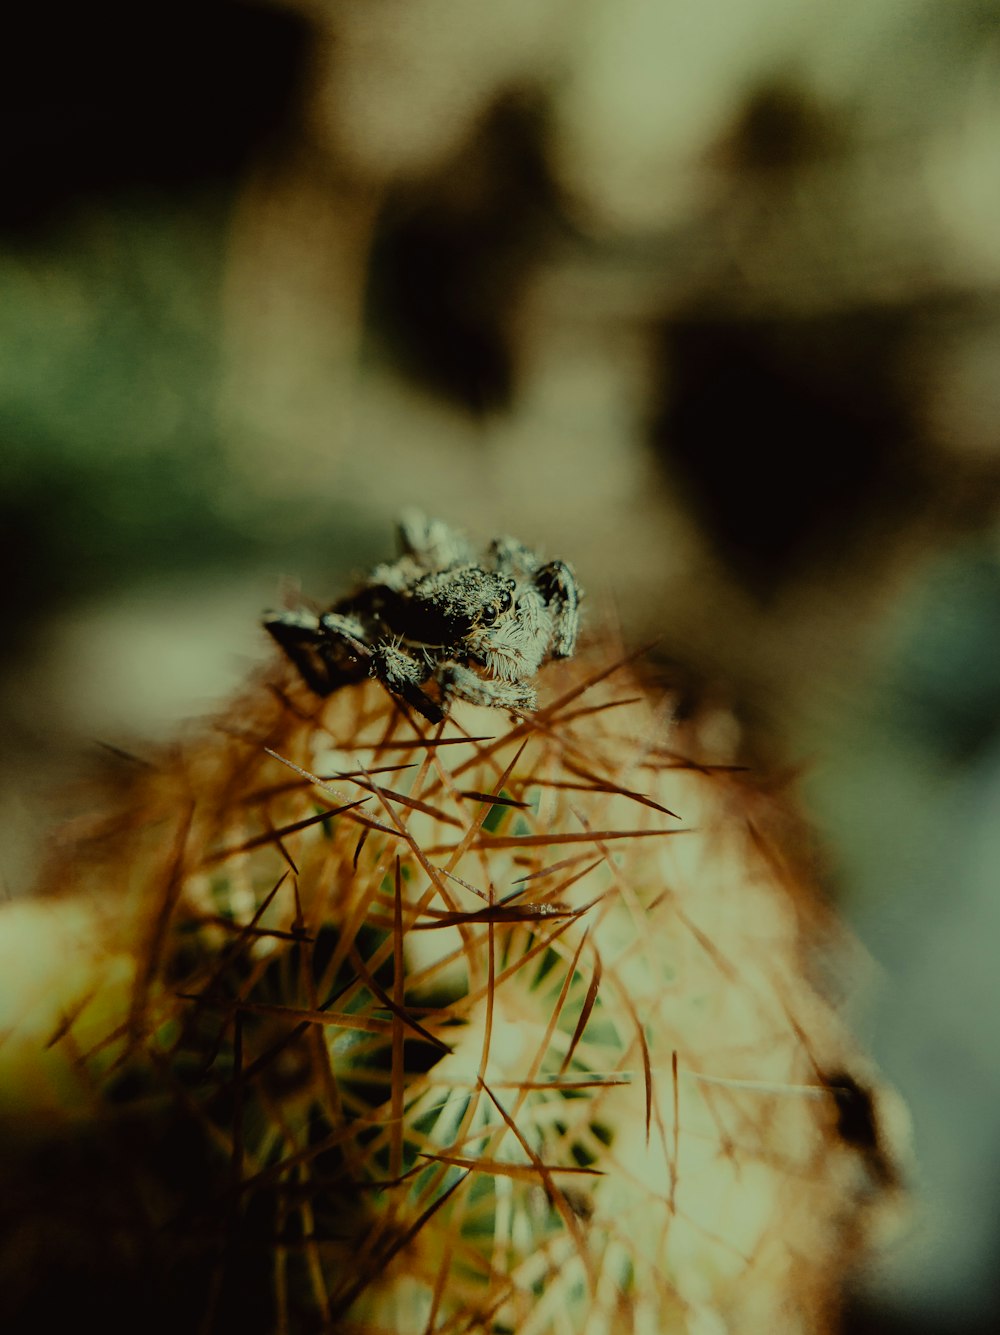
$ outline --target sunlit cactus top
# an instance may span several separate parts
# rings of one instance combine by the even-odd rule
[[[161,1309],[193,1329],[547,1335],[824,1329],[832,1321],[844,1268],[863,1237],[864,1207],[892,1177],[869,1091],[837,1016],[808,980],[811,952],[831,928],[797,871],[793,818],[722,749],[720,727],[673,722],[671,695],[651,689],[607,642],[544,670],[540,708],[521,717],[459,701],[434,725],[369,679],[318,698],[290,665],[218,718],[211,730],[137,768],[111,811],[62,864],[64,886],[110,904],[102,963],[130,958],[129,982],[96,987],[52,1038],[95,1092],[97,1119],[145,1111],[158,1129],[128,1158],[137,1218],[130,1264],[163,1278]]]

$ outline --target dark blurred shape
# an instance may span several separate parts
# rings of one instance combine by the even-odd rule
[[[892,1299],[849,1293],[841,1317],[839,1328],[842,1335],[994,1335],[997,1329],[996,1306],[976,1312],[965,1310],[953,1314],[939,1307],[924,1312],[912,1306],[895,1305]]]
[[[841,1318],[839,1328],[841,1335],[994,1335],[997,1326],[988,1319],[973,1323],[966,1317],[947,1318],[940,1312],[923,1314],[910,1310],[896,1310],[879,1301],[860,1296],[848,1297]]]
[[[775,81],[761,86],[748,100],[731,134],[721,147],[721,158],[734,170],[753,173],[790,173],[801,167],[808,166],[842,145],[843,136],[834,127],[834,121],[810,98],[805,90],[790,82]]]
[[[873,1093],[845,1071],[837,1071],[824,1077],[824,1082],[832,1097],[837,1111],[837,1132],[845,1143],[858,1150],[865,1162],[874,1184],[881,1188],[888,1188],[899,1185],[899,1177],[895,1162],[896,1154],[884,1144],[884,1131],[880,1128]]]
[[[510,324],[527,276],[553,227],[555,191],[543,156],[544,126],[540,109],[530,96],[513,94],[495,104],[473,141],[437,175],[397,190],[382,214],[374,240],[368,301],[369,324],[396,369],[434,393],[476,414],[503,408],[510,402],[515,377]]]
[[[241,1211],[220,1192],[219,1154],[198,1117],[171,1109],[144,1118],[124,1111],[114,1139],[86,1127],[62,1138],[47,1137],[42,1146],[22,1148],[17,1165],[4,1164],[4,1200],[0,1208],[0,1235],[5,1241],[0,1298],[0,1324],[6,1335],[88,1327],[113,1335],[142,1330],[149,1335],[169,1335],[191,1329],[192,1313],[199,1314],[204,1332],[261,1335],[276,1328],[269,1285],[278,1220],[293,1211],[282,1211],[277,1192],[266,1188],[254,1193]],[[353,1200],[350,1216],[363,1219],[363,1203]],[[158,1211],[174,1214],[167,1224],[154,1217]],[[14,1149],[5,1145],[2,1153],[12,1159]]]
[[[909,327],[906,313],[871,310],[841,315],[746,319],[682,313],[664,326],[660,354],[664,370],[662,398],[654,408],[650,437],[657,452],[735,574],[750,590],[763,597],[789,577],[819,562],[841,557],[852,538],[873,521],[889,529],[920,492],[920,468],[906,407],[895,376],[896,360]]]
[[[285,124],[301,74],[309,31],[300,17],[289,12],[215,0],[123,6],[45,4],[16,6],[5,16],[0,33],[0,141],[0,229],[15,236],[56,220],[75,199],[135,187],[174,190],[235,172],[253,149]]]

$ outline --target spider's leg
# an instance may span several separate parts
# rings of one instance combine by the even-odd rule
[[[371,654],[363,639],[365,627],[355,618],[331,612],[319,616],[303,610],[268,614],[263,621],[264,626],[299,672],[308,687],[319,696],[327,696],[340,686],[365,674]]]
[[[539,568],[539,559],[531,549],[511,537],[498,537],[491,543],[487,553],[487,559],[492,568],[501,573],[524,577],[532,575]]]
[[[572,568],[564,561],[554,560],[540,567],[534,574],[534,582],[549,609],[553,622],[553,639],[552,656],[556,658],[568,658],[574,653],[579,626],[579,608],[580,592]]]
[[[443,694],[446,701],[456,697],[474,704],[501,708],[534,710],[537,702],[534,689],[522,682],[482,677],[462,664],[446,660],[434,672],[441,685]]]
[[[470,563],[474,558],[471,547],[463,535],[442,521],[430,518],[417,509],[409,508],[400,515],[397,526],[398,538],[403,557],[410,557],[426,570],[444,570],[454,565]]]
[[[386,640],[374,647],[371,656],[372,671],[391,694],[402,698],[432,723],[439,723],[444,717],[443,709],[420,688],[431,675],[431,667],[425,662],[412,656]]]

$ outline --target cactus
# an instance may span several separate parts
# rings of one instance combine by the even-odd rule
[[[892,1178],[850,1037],[810,977],[837,931],[798,864],[796,823],[787,802],[711,746],[705,722],[680,723],[631,660],[599,638],[576,658],[544,669],[542,707],[522,716],[460,703],[435,726],[367,680],[318,701],[289,668],[255,685],[206,729],[144,761],[127,761],[99,816],[65,835],[44,875],[56,921],[83,914],[68,969],[49,968],[27,1031],[13,1024],[8,1051],[32,1051],[35,1116],[0,1206],[8,1241],[1,1306],[14,1330],[62,1310],[155,1330],[557,1335],[829,1329],[846,1268],[863,1240],[867,1208]],[[48,1192],[34,1190],[44,1164]]]

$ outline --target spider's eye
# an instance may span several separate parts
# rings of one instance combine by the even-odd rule
[[[495,623],[499,612],[495,606],[491,605],[483,609],[480,617],[482,624],[489,626]]]
[[[499,610],[500,613],[506,612],[510,607],[512,603],[512,596],[509,590],[505,590],[500,599]]]

